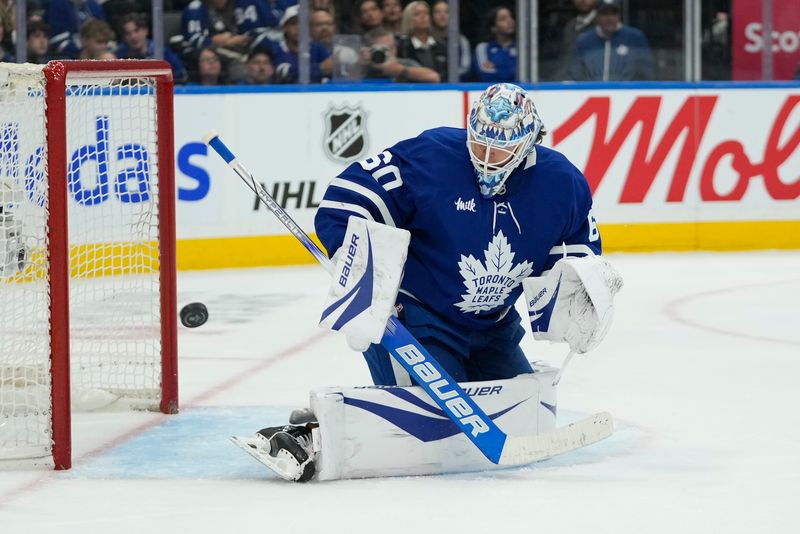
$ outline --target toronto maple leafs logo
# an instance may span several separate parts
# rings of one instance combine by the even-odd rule
[[[461,295],[463,300],[455,305],[464,313],[492,310],[503,304],[510,292],[525,278],[531,275],[533,264],[527,261],[514,265],[513,260],[515,255],[501,230],[492,240],[484,252],[485,264],[471,255],[467,257],[462,255],[458,266],[468,292]]]

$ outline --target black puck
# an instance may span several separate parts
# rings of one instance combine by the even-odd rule
[[[208,319],[208,311],[206,307],[203,303],[195,302],[186,305],[181,309],[180,314],[181,323],[188,328],[195,328],[203,325]]]

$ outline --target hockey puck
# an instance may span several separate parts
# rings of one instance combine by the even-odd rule
[[[195,302],[186,305],[181,309],[180,314],[181,323],[188,328],[195,328],[203,325],[208,319],[208,311],[206,307],[203,303]]]

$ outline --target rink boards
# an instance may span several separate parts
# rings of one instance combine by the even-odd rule
[[[564,152],[586,175],[592,188],[606,251],[799,249],[800,245],[800,85],[792,85],[703,86],[552,86],[532,92],[549,134],[543,143]],[[440,125],[463,127],[468,104],[478,95],[481,87],[439,86],[424,90],[417,86],[360,85],[294,93],[284,88],[247,92],[224,88],[208,91],[186,89],[176,96],[176,152],[177,156],[179,267],[194,268],[307,262],[312,260],[223,165],[198,142],[205,130],[215,127],[272,194],[309,231],[313,231],[313,215],[329,180],[351,162],[377,153],[399,140]]]
[[[587,176],[595,198],[594,210],[608,251],[800,249],[800,84],[555,85],[532,89],[536,104],[549,134],[543,143],[563,152]],[[273,196],[308,232],[313,233],[313,217],[328,182],[350,163],[374,155],[398,141],[435,126],[463,127],[466,110],[483,86],[362,84],[342,86],[243,88],[178,88],[175,97],[175,153],[176,157],[178,268],[185,269],[309,263],[312,259],[201,140],[206,130],[216,129]],[[112,114],[107,120],[112,130],[125,119]],[[126,140],[112,131],[115,148]]]

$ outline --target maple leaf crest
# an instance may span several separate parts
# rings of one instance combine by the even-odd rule
[[[533,264],[527,261],[514,265],[513,260],[515,255],[501,230],[493,238],[484,252],[485,263],[471,255],[467,256],[461,255],[461,259],[458,265],[467,292],[461,295],[463,300],[455,305],[464,313],[473,312],[488,311],[503,305],[507,296],[521,281],[532,273]]]

